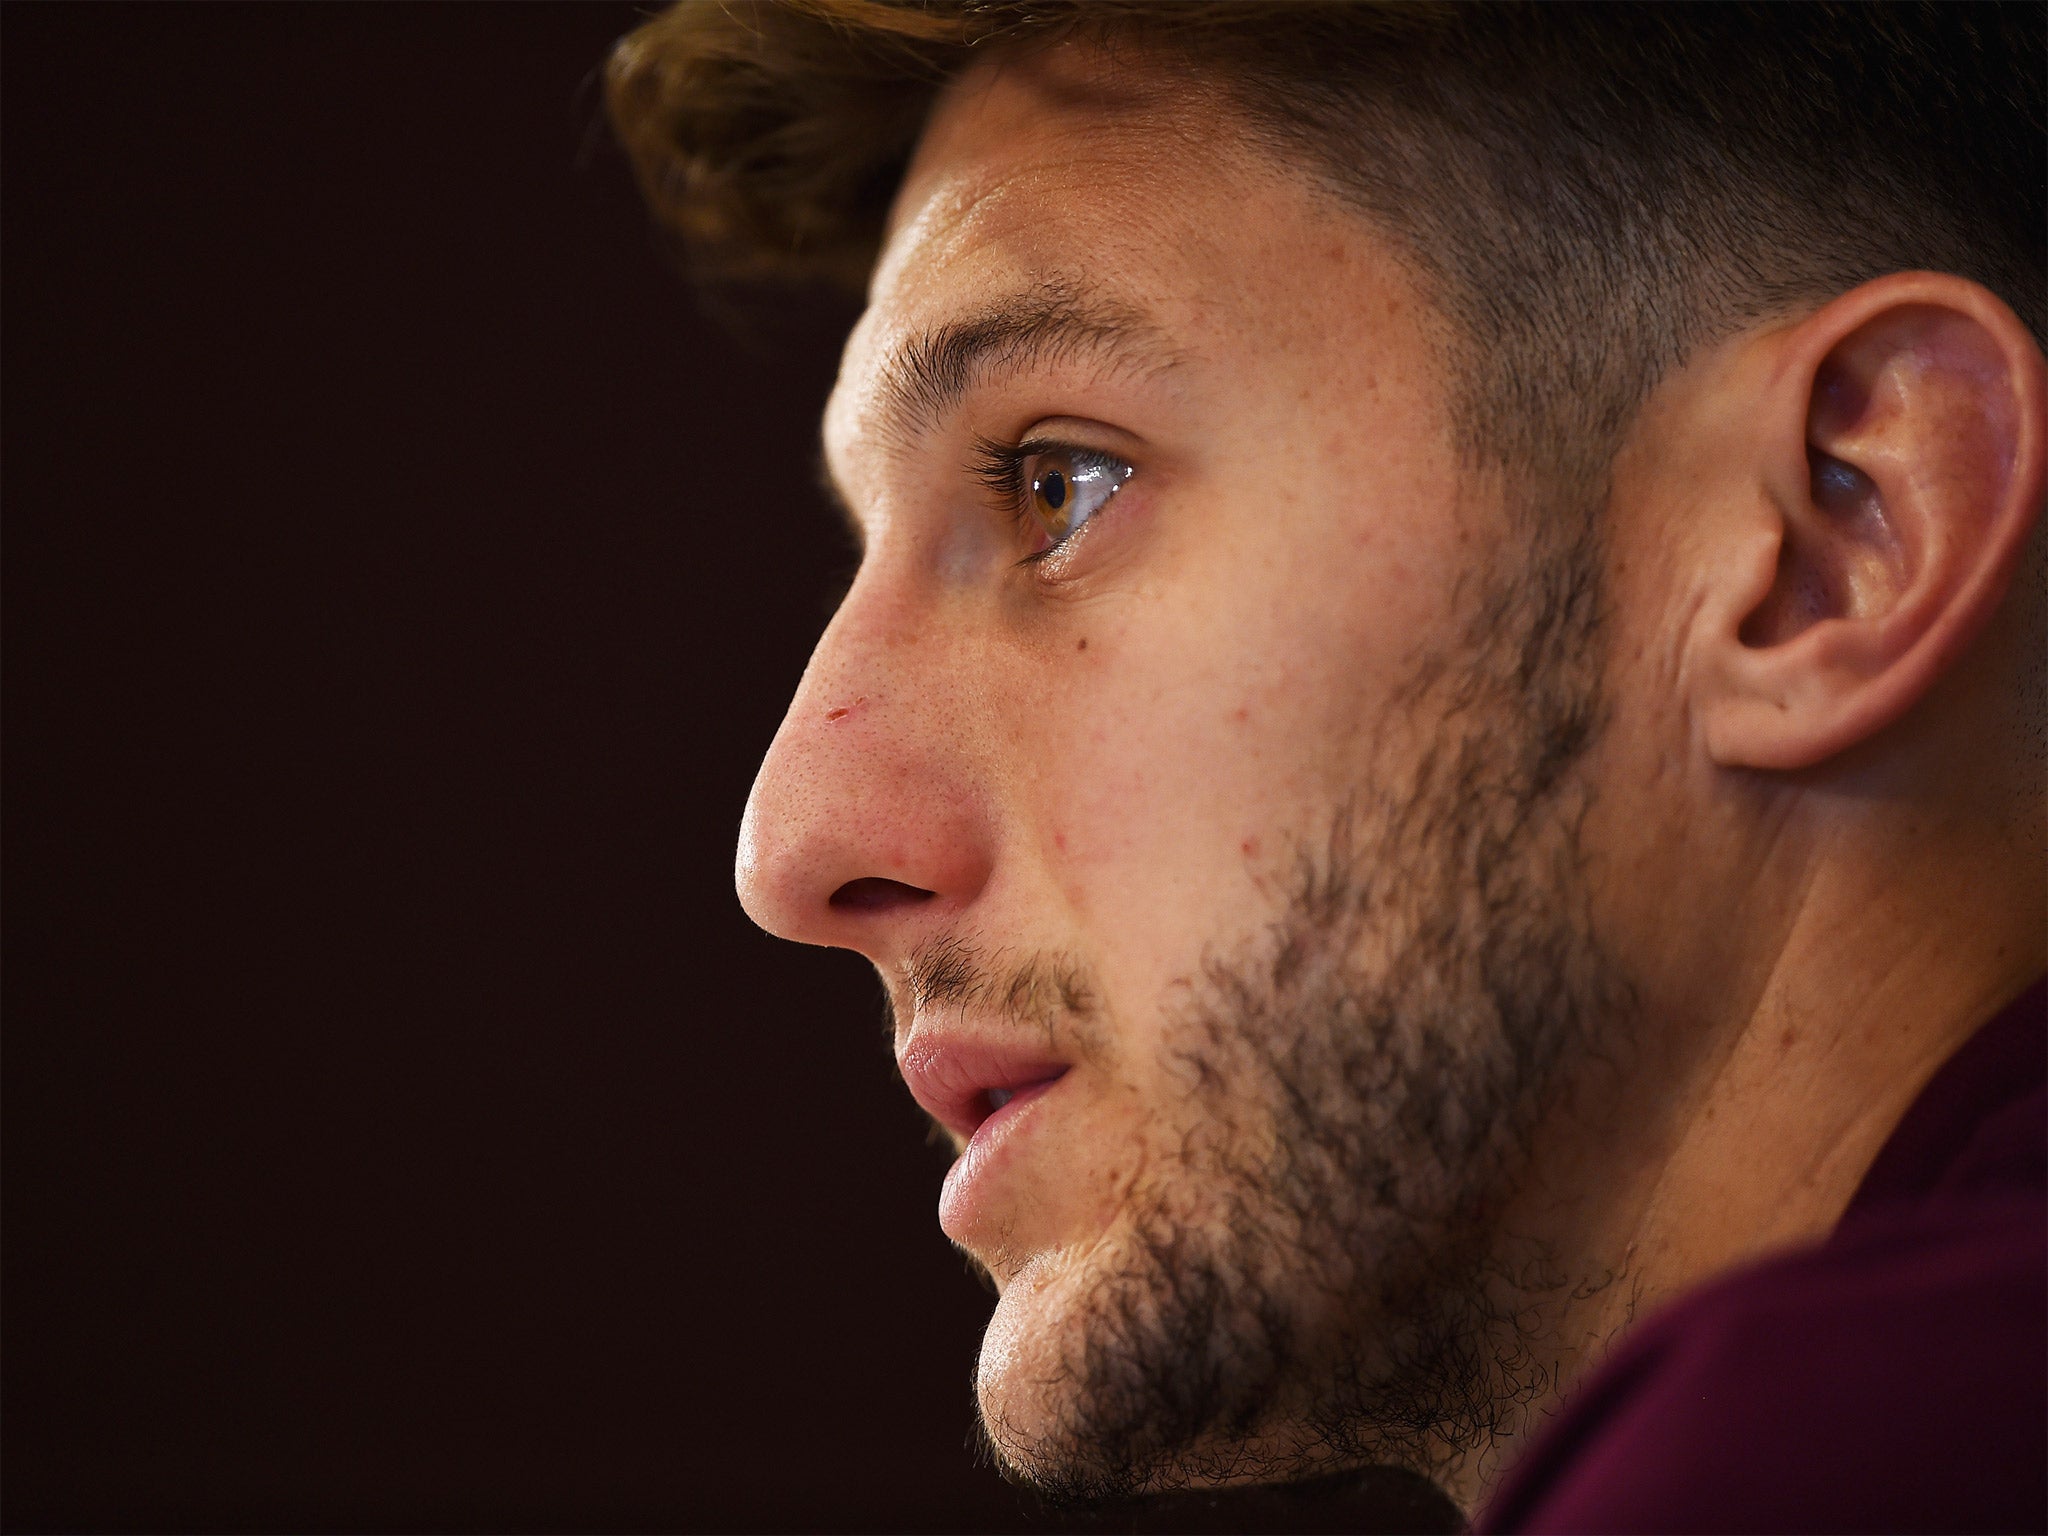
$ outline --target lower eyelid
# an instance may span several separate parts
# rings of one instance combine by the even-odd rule
[[[1082,569],[1073,573],[1075,579],[1095,569],[1098,563],[1087,551],[1099,549],[1106,551],[1115,547],[1115,534],[1113,526],[1098,534],[1092,532],[1099,524],[1109,523],[1117,504],[1125,502],[1129,493],[1122,487],[1082,525],[1062,540],[1023,558],[1018,563],[1035,569],[1047,589],[1064,586],[1068,578],[1064,568],[1073,561],[1086,561]],[[1100,544],[1099,540],[1106,537],[1112,541],[1107,545]]]

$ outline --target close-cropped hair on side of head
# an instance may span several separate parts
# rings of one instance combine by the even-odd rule
[[[874,259],[889,203],[936,91],[972,61],[1076,38],[1221,88],[1238,109],[1245,141],[1301,168],[1388,233],[1448,320],[1447,360],[1461,445],[1474,461],[1536,476],[1567,497],[1593,493],[1647,390],[1701,345],[1754,320],[1813,304],[1887,272],[1934,269],[1973,279],[2003,299],[2038,338],[2048,337],[2042,6],[1654,4],[1146,3],[1142,0],[685,0],[623,39],[610,63],[609,108],[653,206],[705,278],[815,278],[858,287]]]

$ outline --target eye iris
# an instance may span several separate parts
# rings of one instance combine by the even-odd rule
[[[1068,473],[1058,469],[1047,469],[1036,478],[1033,485],[1041,520],[1055,536],[1065,533],[1070,519],[1067,507],[1072,495]]]

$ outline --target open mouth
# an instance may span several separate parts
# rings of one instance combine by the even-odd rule
[[[940,1196],[940,1228],[957,1242],[970,1241],[973,1233],[984,1231],[992,1213],[1008,1209],[1000,1192],[1004,1179],[998,1170],[1014,1164],[1022,1137],[1026,1145],[1034,1128],[1036,1102],[1056,1087],[1068,1073],[1068,1064],[1040,1062],[1029,1068],[1015,1068],[975,1088],[940,1120],[954,1136],[959,1154],[948,1171]],[[932,1078],[921,1079],[928,1091]]]
[[[975,1127],[975,1132],[1006,1109],[1014,1105],[1020,1106],[1041,1094],[1065,1075],[1066,1068],[1062,1067],[1056,1071],[1032,1081],[985,1089],[982,1094],[982,1113]]]
[[[947,1174],[940,1198],[940,1227],[957,1242],[965,1241],[1003,1208],[999,1169],[1012,1163],[1039,1117],[1036,1103],[1068,1076],[1073,1063],[1048,1054],[1036,1041],[1016,1039],[1016,1030],[978,1032],[970,1023],[918,1023],[899,1045],[898,1064],[906,1085],[920,1106],[949,1133],[959,1154]]]
[[[936,1033],[914,1036],[900,1053],[899,1066],[906,1084],[921,1107],[963,1143],[971,1139],[990,1121],[1009,1118],[1067,1074],[1070,1064],[1032,1052],[1028,1054],[1009,1047]]]

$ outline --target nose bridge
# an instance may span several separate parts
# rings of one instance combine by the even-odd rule
[[[899,941],[910,907],[891,905],[886,916],[858,903],[832,901],[854,881],[888,881],[911,892],[929,892],[913,907],[922,922],[970,904],[988,879],[991,854],[980,777],[975,770],[974,733],[961,649],[950,644],[934,616],[865,571],[816,648],[753,786],[742,827],[737,868],[739,896],[752,919],[774,934],[803,942],[853,947],[871,955]]]

